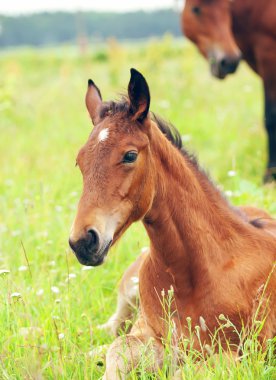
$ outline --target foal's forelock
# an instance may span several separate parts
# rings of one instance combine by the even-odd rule
[[[117,102],[113,101],[105,102],[104,101],[99,111],[99,116],[102,121],[105,117],[110,116],[114,116],[119,113],[121,113],[126,117],[130,116],[130,105],[128,100],[126,96],[122,96],[121,100]]]

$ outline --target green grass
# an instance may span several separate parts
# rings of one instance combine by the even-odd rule
[[[261,180],[266,160],[265,137],[262,119],[262,93],[260,79],[242,63],[237,74],[221,82],[211,78],[207,65],[191,45],[183,41],[174,41],[168,36],[161,41],[121,46],[112,41],[105,47],[91,47],[87,56],[82,56],[72,47],[42,50],[27,49],[0,53],[0,269],[10,270],[9,274],[0,276],[0,379],[99,379],[104,370],[88,354],[94,347],[111,342],[112,338],[96,328],[98,324],[105,322],[115,309],[117,284],[126,267],[132,262],[141,248],[149,242],[140,224],[133,225],[111,251],[105,265],[85,272],[70,251],[67,242],[82,184],[80,173],[75,166],[75,157],[80,147],[87,139],[91,126],[84,103],[87,79],[91,77],[97,83],[106,99],[112,99],[127,88],[130,67],[135,67],[144,73],[150,86],[152,98],[151,109],[176,125],[183,135],[186,146],[197,154],[201,163],[237,205],[248,204],[259,206],[276,215],[276,187],[262,187]],[[198,378],[223,379],[273,379],[273,373],[261,354],[254,352],[237,367],[229,367],[223,362],[214,369],[205,367],[205,375]],[[196,365],[187,357],[186,378],[196,378]],[[235,170],[234,177],[228,174]],[[165,378],[164,372],[159,378]]]

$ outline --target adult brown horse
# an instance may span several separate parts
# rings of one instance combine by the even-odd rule
[[[210,344],[211,334],[218,328],[218,316],[223,313],[234,323],[238,331],[252,319],[260,289],[264,289],[265,306],[259,318],[266,318],[260,336],[261,341],[273,337],[276,332],[276,310],[273,306],[276,300],[276,277],[274,268],[276,257],[276,221],[263,211],[252,208],[239,209],[232,207],[182,146],[181,137],[169,125],[149,113],[150,95],[146,81],[140,73],[132,68],[127,97],[118,102],[102,102],[100,91],[90,79],[86,99],[86,104],[94,126],[88,140],[78,153],[77,162],[83,176],[83,191],[69,241],[80,263],[95,266],[102,264],[110,248],[133,222],[142,220],[150,240],[150,253],[143,259],[139,275],[141,314],[128,336],[117,338],[108,350],[105,379],[113,380],[123,378],[140,360],[140,349],[151,341],[157,367],[162,363],[162,338],[167,336],[167,325],[164,319],[164,310],[159,299],[173,287],[174,291],[174,301],[170,307],[174,322],[173,339],[175,346],[181,338],[190,336],[188,321],[190,316],[194,329],[197,324],[201,325],[201,342]],[[223,344],[230,340],[232,345],[239,344],[238,334],[231,328],[223,331],[220,338]],[[200,349],[200,342],[195,339],[194,348]]]
[[[265,100],[265,124],[268,136],[268,163],[264,178],[265,182],[276,180],[276,7],[275,0],[186,0],[182,16],[182,28],[185,35],[196,44],[200,51],[209,62],[212,74],[222,80],[228,73],[234,73],[239,63],[242,51],[242,56],[252,69],[260,75],[263,80]]]

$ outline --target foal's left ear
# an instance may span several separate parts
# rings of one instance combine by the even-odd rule
[[[88,87],[85,99],[86,106],[93,123],[95,126],[98,122],[99,120],[99,110],[102,103],[102,99],[100,91],[93,81],[90,78],[88,81]]]
[[[145,79],[141,73],[136,70],[132,68],[130,71],[131,75],[130,81],[128,87],[128,92],[130,103],[130,111],[133,116],[135,120],[142,122],[147,118],[149,110],[150,104],[150,94],[148,85]]]

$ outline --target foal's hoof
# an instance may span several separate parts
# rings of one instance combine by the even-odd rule
[[[110,320],[105,323],[100,325],[97,325],[97,329],[102,330],[103,330],[109,334],[110,335],[116,336],[118,335],[117,333],[119,329],[120,324],[116,323],[115,322],[115,321]]]
[[[267,183],[271,183],[276,182],[276,167],[270,167],[272,168],[267,168],[266,172],[265,173],[264,178],[263,180],[265,184]]]

